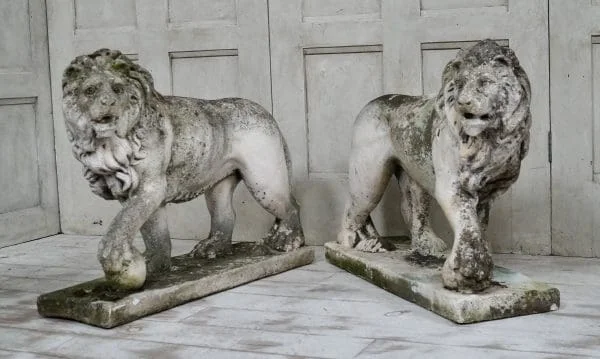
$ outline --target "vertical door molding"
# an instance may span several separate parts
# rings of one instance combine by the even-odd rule
[[[0,139],[0,185],[2,192],[0,196],[0,247],[59,233],[57,188],[50,90],[50,80],[48,70],[48,51],[45,0],[17,0],[1,2],[0,7],[0,29],[5,36],[0,45],[2,52],[0,60]]]
[[[567,2],[555,0],[550,0],[550,53],[552,136],[552,253],[557,255],[574,256],[600,256],[600,24],[600,2],[596,0],[576,0]]]

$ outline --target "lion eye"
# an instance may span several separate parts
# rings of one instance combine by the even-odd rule
[[[455,88],[455,83],[452,82],[448,84],[447,88],[447,92],[454,92]]]
[[[97,89],[93,86],[89,86],[91,87],[87,87],[84,91],[84,94],[89,96],[94,94],[96,90]]]
[[[478,79],[478,87],[483,87],[488,86],[491,82],[491,80],[486,78],[480,78],[482,79]]]
[[[124,90],[122,85],[116,84],[112,86],[112,89],[115,94],[119,94],[123,93]]]

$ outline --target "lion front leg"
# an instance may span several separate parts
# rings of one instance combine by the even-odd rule
[[[146,249],[144,253],[148,275],[150,276],[164,272],[169,270],[171,265],[171,241],[168,227],[166,206],[161,205],[142,226],[140,230],[143,238]]]
[[[122,209],[113,220],[107,232],[100,242],[98,258],[109,281],[124,289],[136,289],[142,287],[146,278],[146,265],[144,257],[132,244],[135,235],[162,204],[164,200],[164,183],[159,184],[149,183],[141,183],[137,191],[126,200]]]
[[[484,290],[491,285],[493,267],[493,263],[489,244],[485,235],[485,224],[481,224],[481,207],[478,211],[478,199],[465,194],[459,189],[451,190],[451,184],[447,186],[436,184],[436,196],[454,231],[454,241],[451,253],[445,262],[442,271],[443,284],[446,288],[464,292],[471,292]]]

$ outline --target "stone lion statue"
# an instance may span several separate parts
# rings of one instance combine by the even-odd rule
[[[304,238],[299,216],[299,208],[290,191],[290,162],[285,141],[273,117],[258,104],[241,98],[228,98],[213,100],[163,96],[154,89],[152,74],[117,51],[102,49],[90,54],[75,58],[63,73],[63,107],[68,137],[72,144],[75,157],[83,164],[85,177],[94,193],[108,200],[119,200],[123,206],[100,243],[98,256],[107,278],[124,288],[137,288],[143,285],[146,275],[166,270],[170,267],[171,246],[165,207],[167,203],[185,202],[205,194],[211,221],[210,236],[195,246],[189,255],[211,258],[229,253],[235,217],[231,196],[241,179],[259,204],[277,219],[264,239],[266,245],[279,251],[290,251],[304,245]],[[142,235],[146,249],[143,256],[131,243],[138,230]]]
[[[489,244],[485,236],[491,201],[504,192],[518,179],[521,161],[527,155],[531,122],[530,107],[531,92],[529,80],[513,51],[487,39],[461,51],[445,68],[442,75],[442,87],[435,97],[408,96],[396,94],[382,96],[370,102],[362,109],[355,122],[349,169],[350,198],[338,238],[340,244],[365,251],[376,252],[389,250],[394,247],[378,235],[369,214],[379,202],[391,176],[395,174],[400,184],[402,197],[402,215],[410,230],[413,251],[424,256],[445,257],[446,244],[431,229],[429,214],[432,197],[439,203],[454,232],[454,243],[442,269],[443,284],[447,288],[466,292],[482,290],[490,286],[493,266]]]

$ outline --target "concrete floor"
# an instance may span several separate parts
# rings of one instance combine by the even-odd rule
[[[105,330],[69,321],[41,318],[37,313],[35,303],[38,294],[98,277],[102,273],[94,256],[99,238],[59,235],[11,247],[0,249],[0,358],[32,358],[43,357],[94,358],[378,358],[442,357],[447,358],[545,358],[600,357],[600,260],[594,259],[505,255],[495,255],[496,263],[522,272],[536,279],[552,283],[561,290],[561,309],[556,312],[462,326],[457,325],[386,292],[325,262],[322,248],[317,246],[317,260],[313,264],[208,297],[111,330]],[[194,242],[179,240],[174,243],[175,255],[190,250]]]

